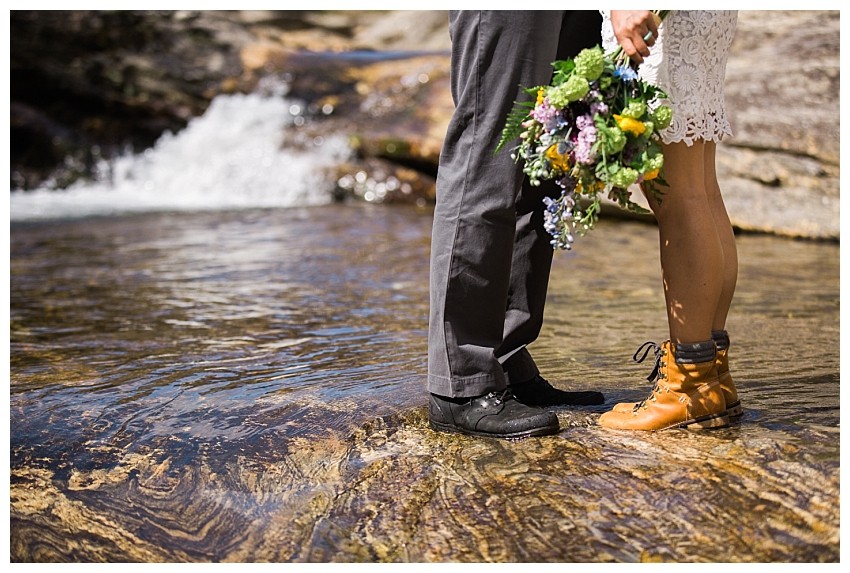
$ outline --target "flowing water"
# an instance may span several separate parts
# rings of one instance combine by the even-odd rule
[[[733,427],[709,432],[622,433],[596,427],[595,418],[615,401],[642,399],[649,367],[630,362],[633,349],[646,340],[662,341],[665,329],[655,227],[643,223],[605,220],[569,253],[556,253],[543,334],[531,349],[545,375],[560,388],[600,388],[608,405],[559,410],[562,431],[553,437],[503,441],[434,433],[427,427],[425,373],[430,211],[411,207],[332,203],[312,175],[346,150],[328,141],[279,164],[277,133],[255,117],[237,137],[252,140],[247,173],[221,156],[233,148],[178,134],[120,169],[112,165],[109,180],[58,194],[13,195],[10,255],[10,548],[12,561],[834,561],[840,560],[839,245],[752,235],[739,236],[740,279],[730,319],[731,364],[746,413]],[[209,114],[189,130],[208,128]],[[267,166],[273,178],[255,180]]]

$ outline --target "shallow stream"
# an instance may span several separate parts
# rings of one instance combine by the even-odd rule
[[[434,433],[427,427],[425,369],[430,213],[413,207],[332,204],[323,206],[128,215],[17,222],[11,224],[10,294],[11,560],[18,561],[836,561],[840,560],[839,245],[752,235],[739,236],[740,280],[730,320],[732,370],[746,412],[738,424],[711,432],[622,433],[598,428],[594,419],[609,406],[559,410],[562,431],[555,437],[500,441]],[[556,253],[543,335],[531,348],[545,375],[560,388],[600,388],[609,402],[643,398],[648,368],[631,362],[632,353],[644,340],[662,341],[665,328],[655,227],[642,223],[604,220],[569,253]]]

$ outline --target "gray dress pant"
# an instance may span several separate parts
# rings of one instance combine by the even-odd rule
[[[495,153],[505,120],[515,101],[532,98],[520,88],[549,84],[552,72],[551,61],[574,56],[580,50],[600,43],[601,16],[598,11],[451,11],[449,25],[452,43],[451,88],[456,110],[450,122],[440,158],[431,248],[428,383],[429,392],[448,397],[474,397],[534,378],[539,372],[526,347],[540,334],[553,251],[543,224],[543,194],[559,195],[554,185],[532,188],[507,148]]]

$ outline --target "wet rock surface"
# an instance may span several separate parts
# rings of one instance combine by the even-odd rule
[[[291,84],[290,96],[302,99],[315,116],[327,120],[320,129],[350,132],[362,159],[381,158],[422,172],[424,193],[416,199],[431,199],[438,151],[452,107],[448,85],[448,33],[445,11],[318,11],[40,12],[16,11],[11,16],[12,188],[29,188],[45,183],[56,165],[66,164],[51,183],[61,187],[88,171],[97,159],[128,144],[143,148],[164,130],[175,130],[203,111],[215,94],[254,90],[261,78],[282,77]],[[838,11],[740,11],[738,31],[727,70],[727,93],[735,137],[719,146],[718,170],[734,224],[740,229],[800,237],[837,239],[839,235],[838,205],[839,179],[839,20]],[[363,165],[348,174],[369,173]],[[785,41],[793,31],[794,42]]]
[[[561,389],[601,389],[607,405],[558,410],[562,431],[556,436],[511,442],[432,432],[427,424],[423,381],[428,298],[427,255],[431,220],[427,209],[350,203],[317,208],[99,218],[12,225],[10,261],[10,557],[13,562],[256,561],[309,562],[640,562],[836,562],[840,559],[839,246],[830,242],[794,241],[767,235],[739,236],[740,276],[729,323],[731,367],[745,411],[738,424],[717,431],[640,433],[608,431],[595,425],[599,414],[616,402],[641,400],[648,392],[647,365],[631,363],[633,348],[666,332],[655,228],[641,223],[601,221],[598,228],[555,257],[543,333],[531,350],[545,376]]]

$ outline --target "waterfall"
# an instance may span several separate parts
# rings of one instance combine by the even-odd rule
[[[158,211],[188,211],[317,205],[330,202],[333,183],[326,170],[346,160],[350,154],[347,139],[341,134],[305,137],[296,131],[305,121],[303,104],[284,97],[285,87],[259,93],[216,96],[202,116],[195,118],[179,133],[166,133],[148,150],[102,162],[93,181],[78,182],[64,190],[43,188],[25,192],[11,192],[10,219],[14,221]]]

